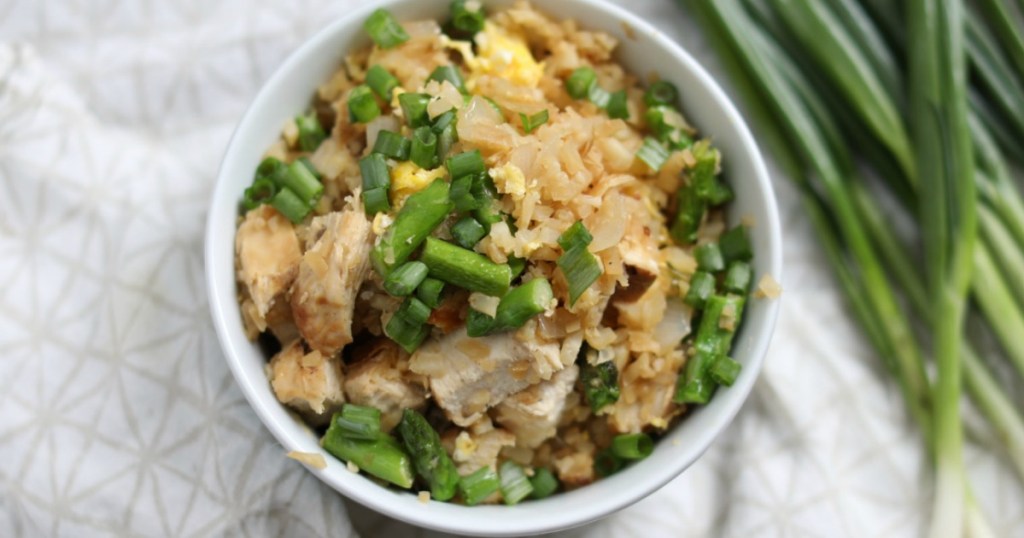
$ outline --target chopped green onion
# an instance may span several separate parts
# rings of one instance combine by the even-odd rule
[[[472,217],[467,216],[456,222],[451,228],[451,233],[457,244],[464,248],[471,249],[488,233],[481,224]]]
[[[437,162],[441,162],[445,160],[450,152],[451,148],[458,139],[456,128],[454,124],[450,123],[440,131],[437,135],[436,156]]]
[[[669,133],[667,137],[663,140],[667,145],[670,150],[681,150],[690,147],[694,144],[692,137],[680,128]]]
[[[473,196],[472,189],[473,183],[475,179],[473,176],[463,176],[451,180],[450,196],[456,212],[463,213],[477,209],[481,206],[476,197]]]
[[[391,101],[393,90],[401,84],[398,79],[379,64],[375,64],[368,69],[365,77],[366,85],[370,87],[378,96],[387,102]]]
[[[514,505],[529,496],[532,492],[533,488],[523,468],[518,464],[510,460],[501,463],[499,475],[501,483],[501,491],[505,505]]]
[[[648,108],[645,114],[645,119],[649,128],[655,135],[658,140],[666,141],[669,134],[680,129],[682,121],[680,116],[677,111],[670,107],[665,105],[655,105]]]
[[[456,117],[456,114],[454,110],[449,110],[435,117],[431,125],[431,128],[434,132],[439,134],[455,121]]]
[[[341,413],[336,413],[321,441],[323,448],[329,453],[342,460],[353,464],[363,471],[402,488],[411,488],[414,478],[411,460],[394,438],[381,432],[374,440],[359,440],[344,436],[341,429],[336,425],[337,419],[341,417]]]
[[[696,164],[690,169],[688,176],[689,182],[697,195],[701,198],[705,200],[709,199],[714,191],[717,180],[716,176],[719,160],[719,152],[704,141],[702,141],[694,146],[692,150],[693,155],[696,160]]]
[[[427,237],[420,259],[430,268],[430,276],[465,289],[493,296],[503,296],[508,289],[511,279],[511,270],[507,264],[495,264],[487,258],[477,253],[432,237]]]
[[[717,178],[707,196],[707,201],[713,206],[719,206],[734,200],[734,193],[727,183]]]
[[[256,178],[267,178],[277,182],[276,175],[283,172],[282,171],[285,167],[284,163],[275,157],[269,156],[263,159],[258,166],[255,174]]]
[[[460,478],[458,488],[463,500],[467,505],[472,506],[476,505],[485,500],[499,490],[501,486],[501,482],[496,472],[486,465],[471,474]]]
[[[404,296],[411,295],[427,276],[428,269],[422,262],[416,261],[409,261],[397,267],[384,278],[383,287],[390,294],[394,296]]]
[[[273,199],[277,191],[277,187],[273,181],[268,178],[258,178],[244,191],[243,205],[246,210],[251,210],[263,204],[270,203]]]
[[[369,216],[382,211],[386,211],[391,207],[387,197],[390,186],[390,173],[384,156],[378,153],[373,153],[360,160],[359,164],[362,180],[364,209]]]
[[[396,216],[392,225],[384,232],[371,254],[371,260],[375,269],[379,275],[387,275],[394,266],[404,263],[410,256],[448,215],[452,208],[448,195],[448,184],[440,177],[424,189],[411,195]]]
[[[421,168],[426,169],[432,169],[436,167],[438,162],[436,153],[437,137],[429,127],[424,126],[414,129],[409,158],[415,164]]]
[[[606,109],[611,101],[611,94],[596,83],[595,83],[590,86],[587,95],[589,101],[590,101],[599,108]]]
[[[416,290],[416,297],[433,310],[441,306],[441,297],[444,287],[444,282],[433,278],[427,277],[420,284]]]
[[[592,242],[593,238],[581,220],[576,222],[564,231],[557,240],[558,244],[566,251],[579,246],[587,246]]]
[[[657,171],[663,166],[669,155],[669,151],[655,139],[650,137],[645,137],[642,145],[635,156],[649,166],[652,170]]]
[[[532,115],[527,116],[525,113],[520,113],[519,116],[525,133],[529,134],[535,129],[547,122],[549,118],[549,114],[547,108]]]
[[[651,84],[644,96],[645,103],[650,107],[658,105],[663,105],[674,106],[678,100],[678,91],[674,84],[664,80],[660,80]]]
[[[283,188],[276,193],[270,204],[279,212],[295,224],[302,222],[311,210],[309,206],[292,191],[286,188]]]
[[[385,334],[397,344],[409,353],[413,353],[425,339],[429,336],[431,326],[423,324],[418,325],[411,323],[403,316],[396,314],[388,321],[384,329]]]
[[[388,158],[400,161],[408,160],[411,144],[408,139],[395,132],[386,130],[383,130],[379,132],[372,151]]]
[[[300,163],[313,175],[315,179],[322,182],[322,176],[313,164],[309,157],[304,156],[295,160]]]
[[[618,383],[618,371],[614,363],[610,360],[599,364],[594,365],[587,363],[583,364],[580,369],[580,378],[583,389],[584,395],[593,412],[597,413],[606,406],[615,403],[621,394]]]
[[[689,288],[683,302],[692,307],[699,309],[703,307],[708,298],[715,293],[716,278],[711,273],[704,271],[697,271],[692,277],[690,281]]]
[[[734,261],[729,265],[724,279],[723,286],[727,292],[739,294],[745,294],[749,289],[752,279],[752,267],[748,262],[742,261]]]
[[[315,151],[327,136],[315,113],[305,116],[296,116],[295,121],[298,131],[298,142],[299,148],[303,151],[310,152]]]
[[[430,121],[427,109],[430,99],[429,95],[421,93],[401,93],[398,98],[401,109],[409,127],[414,128],[429,125]]]
[[[402,318],[411,325],[417,326],[426,323],[430,316],[431,310],[427,305],[415,297],[407,297],[394,315]]]
[[[684,185],[677,192],[676,214],[669,232],[677,243],[684,246],[694,243],[697,239],[697,233],[706,211],[706,202],[699,197],[691,185]]]
[[[295,161],[288,165],[285,173],[279,175],[282,187],[289,189],[297,196],[308,206],[312,207],[322,194],[324,187],[309,170],[304,164],[298,161]]]
[[[711,366],[709,372],[710,376],[719,384],[727,386],[732,386],[738,376],[742,366],[740,363],[726,355],[719,355]]]
[[[381,413],[379,409],[351,404],[345,404],[342,409],[340,415],[335,417],[332,425],[337,427],[341,436],[352,439],[363,440],[374,440],[381,434]]]
[[[446,65],[438,66],[429,76],[427,80],[442,83],[446,80],[462,93],[466,93],[465,83],[459,68],[453,64]]]
[[[752,250],[745,226],[738,225],[723,234],[719,239],[719,245],[726,264],[737,260],[748,261],[753,258]]]
[[[387,188],[373,188],[362,191],[361,195],[364,207],[364,210],[367,215],[374,215],[381,212],[386,212],[390,209],[389,192]]]
[[[542,499],[551,495],[557,491],[559,487],[559,481],[549,469],[545,467],[541,467],[534,470],[534,475],[530,478],[530,482],[533,489],[531,496],[534,499]]]
[[[449,174],[453,178],[457,178],[469,175],[473,175],[485,172],[486,168],[485,164],[479,150],[472,150],[455,155],[447,159],[446,164]]]
[[[456,0],[451,3],[452,22],[452,26],[459,31],[471,36],[484,29],[485,22],[485,16],[479,2],[472,3],[477,9],[471,9],[466,6],[466,0]]]
[[[584,66],[575,69],[566,81],[565,86],[568,93],[574,99],[580,99],[588,97],[591,87],[596,85],[597,77],[596,73],[593,68]]]
[[[564,251],[557,261],[557,265],[561,268],[569,287],[569,301],[571,306],[603,273],[602,266],[595,256],[586,249],[593,238],[580,221],[578,221],[561,235],[558,240]]]
[[[441,439],[437,432],[420,413],[412,409],[405,408],[397,428],[406,449],[411,456],[417,473],[430,487],[431,497],[439,501],[446,501],[454,497],[460,478],[453,461],[442,445]]]
[[[606,109],[609,117],[615,119],[629,119],[629,113],[627,105],[627,95],[624,89],[611,93]]]
[[[699,268],[706,271],[713,272],[721,271],[725,269],[725,262],[722,251],[718,243],[706,243],[697,247],[694,252]]]
[[[381,111],[376,99],[371,89],[365,85],[360,85],[353,89],[349,96],[348,105],[351,121],[362,123],[367,123],[379,116]]]
[[[409,36],[402,26],[398,23],[390,12],[382,8],[373,12],[369,18],[364,22],[363,27],[375,44],[381,48],[386,49],[394,47],[408,40]]]
[[[611,447],[613,453],[618,457],[625,460],[636,460],[643,459],[650,455],[653,451],[654,443],[649,435],[642,433],[616,435],[613,439]]]
[[[625,465],[625,461],[615,455],[610,446],[597,454],[594,460],[594,469],[596,474],[600,477],[608,477],[620,471]]]

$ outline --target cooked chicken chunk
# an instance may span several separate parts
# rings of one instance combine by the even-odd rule
[[[269,205],[263,205],[248,212],[237,231],[235,243],[238,272],[237,278],[245,287],[255,309],[251,314],[258,326],[265,327],[265,317],[275,302],[288,290],[296,276],[301,255],[299,243],[293,224]]]
[[[407,357],[399,347],[389,340],[382,338],[371,344],[365,352],[365,357],[350,365],[347,372],[344,384],[344,390],[349,402],[360,405],[375,407],[382,411],[382,428],[388,432],[397,425],[405,408],[421,410],[426,404],[426,390],[422,383],[418,383],[407,369]]]
[[[535,340],[522,341],[513,333],[504,333],[481,338],[470,338],[464,327],[439,339],[430,340],[419,348],[410,359],[410,370],[428,377],[433,397],[454,423],[460,426],[467,426],[480,418],[487,409],[499,403],[508,396],[538,382],[564,367],[560,359],[559,343],[542,343]]]
[[[268,377],[275,394],[279,400],[302,414],[315,424],[324,424],[345,401],[342,389],[342,374],[340,358],[333,356],[326,356],[318,351],[305,352],[301,341],[295,340],[274,356],[268,366]]]
[[[360,207],[351,205],[344,210],[315,218],[310,226],[315,236],[320,236],[303,255],[292,291],[291,304],[296,327],[310,347],[326,355],[333,355],[353,340],[352,321],[357,294],[370,269],[369,256],[373,240],[370,222]]]
[[[549,438],[554,436],[566,402],[566,397],[572,390],[578,376],[578,366],[572,365],[557,373],[551,379],[529,387],[507,398],[495,407],[493,416],[496,421],[516,436],[517,446],[535,448]]]

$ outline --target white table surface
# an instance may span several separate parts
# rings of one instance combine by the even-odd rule
[[[211,185],[231,130],[260,84],[296,45],[356,2],[352,0],[94,1],[0,0],[0,323],[0,536],[96,536],[101,535],[402,536],[435,535],[382,517],[344,500],[284,455],[243,399],[224,363],[209,320],[203,282],[202,231]],[[601,522],[569,532],[566,536],[917,536],[927,520],[931,484],[916,432],[911,428],[898,395],[849,318],[792,192],[776,173],[786,239],[783,305],[777,333],[761,379],[737,420],[696,465],[651,497]],[[971,428],[967,462],[997,536],[1024,536],[1024,493],[1000,458],[978,447],[990,443],[987,431]],[[684,11],[669,0],[618,0],[679,41],[716,72],[714,59]]]

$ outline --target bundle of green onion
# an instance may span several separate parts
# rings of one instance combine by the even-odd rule
[[[905,3],[876,0],[692,0],[684,3],[699,17],[775,156],[801,191],[803,202],[858,321],[897,382],[935,465],[937,487],[932,524],[934,534],[955,536],[986,531],[985,519],[973,497],[962,461],[963,428],[959,405],[963,388],[995,431],[1017,473],[1024,479],[1024,421],[1008,392],[1017,379],[996,380],[990,369],[995,361],[1008,360],[1024,376],[1024,204],[1005,156],[1024,166],[1019,140],[1024,139],[1024,39],[1020,6],[1005,0],[984,0],[965,6],[961,0],[912,0]],[[982,357],[964,326],[967,317],[976,318],[996,335],[1003,349]],[[883,208],[894,204],[904,211],[895,217],[911,224],[912,233],[900,235]],[[934,376],[927,375],[926,356],[934,362]]]

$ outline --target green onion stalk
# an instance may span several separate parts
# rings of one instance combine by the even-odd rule
[[[985,530],[985,520],[966,483],[961,456],[962,430],[958,409],[961,384],[998,435],[1015,469],[1024,480],[1024,419],[976,351],[962,336],[968,285],[987,322],[997,333],[1011,361],[1019,367],[1019,350],[1008,337],[1015,328],[1024,328],[1024,303],[1018,295],[1020,259],[1024,252],[1024,208],[999,151],[1005,149],[992,126],[1014,134],[1001,116],[984,115],[982,91],[966,88],[964,54],[974,63],[971,48],[960,43],[958,5],[946,3],[923,20],[919,11],[909,51],[915,61],[901,60],[900,11],[894,4],[872,0],[781,1],[725,0],[688,3],[700,18],[748,106],[775,149],[773,153],[799,187],[805,207],[854,314],[868,338],[892,372],[936,462],[939,490],[933,531],[959,533],[961,529]],[[880,209],[877,189],[868,189],[863,164],[881,179],[885,192],[914,214],[921,208],[918,224],[930,273],[922,284],[911,249],[893,231]],[[924,373],[923,355],[908,322],[910,315],[893,300],[897,289],[931,334],[938,374],[933,384]],[[915,65],[909,85],[899,65]]]
[[[962,3],[958,0],[913,0],[909,8],[910,119],[920,183],[919,205],[930,304],[936,310],[931,322],[937,375],[933,389],[934,440],[937,480],[932,522],[933,534],[964,530],[965,472],[963,462],[963,430],[959,409],[962,380],[960,353],[977,229],[976,193],[973,154],[967,120],[966,71],[963,43]]]

